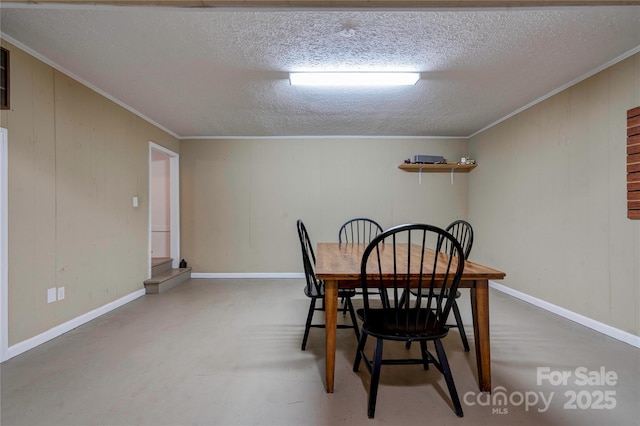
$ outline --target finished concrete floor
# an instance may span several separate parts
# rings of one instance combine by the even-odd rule
[[[375,420],[367,419],[366,411],[369,375],[363,366],[358,374],[351,371],[356,344],[352,330],[338,330],[335,394],[324,392],[324,330],[312,329],[306,351],[299,350],[308,303],[300,279],[193,279],[165,293],[145,296],[0,365],[0,425],[449,425],[612,425],[631,426],[640,424],[640,350],[494,290],[490,294],[492,370],[492,395],[478,393],[468,291],[459,300],[472,351],[465,354],[457,332],[453,330],[444,342],[464,411],[464,418],[454,416],[444,380],[434,367],[425,372],[420,366],[383,366]],[[404,355],[406,350],[402,344],[387,344],[384,351]]]

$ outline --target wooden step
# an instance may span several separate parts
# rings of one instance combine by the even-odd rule
[[[152,277],[169,270],[172,268],[172,258],[168,257],[153,257],[152,260]]]
[[[151,278],[144,281],[145,288],[147,294],[157,294],[162,293],[190,279],[191,277],[191,267],[184,268],[170,269],[155,275]]]

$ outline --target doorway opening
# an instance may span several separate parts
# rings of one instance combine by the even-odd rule
[[[180,238],[179,229],[180,225],[179,212],[179,155],[174,152],[150,141],[149,146],[149,245],[148,278],[151,278],[153,258],[172,258],[172,268],[178,268],[180,260]]]

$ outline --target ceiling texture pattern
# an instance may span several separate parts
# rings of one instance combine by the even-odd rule
[[[0,32],[5,39],[104,94],[180,138],[209,137],[364,136],[468,137],[543,97],[615,61],[640,51],[640,5],[488,8],[197,8],[6,3],[0,3]],[[290,86],[287,76],[289,71],[389,71],[393,70],[421,72],[421,78],[415,86],[388,88],[318,88]]]

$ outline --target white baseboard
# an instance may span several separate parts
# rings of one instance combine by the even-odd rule
[[[16,344],[8,348],[6,359],[0,361],[4,361],[27,351],[57,337],[94,319],[128,303],[140,297],[145,295],[145,289],[142,289],[109,303],[105,305],[57,326],[38,335]]]
[[[509,295],[567,319],[599,332],[613,338],[640,349],[640,337],[600,322],[594,320],[574,312],[534,297],[505,286],[494,282],[490,281],[489,286],[494,289]]]
[[[228,279],[257,279],[261,278],[266,279],[284,279],[299,278],[304,279],[304,273],[192,273],[190,278],[195,279],[201,278],[208,279],[219,279],[223,278]]]

